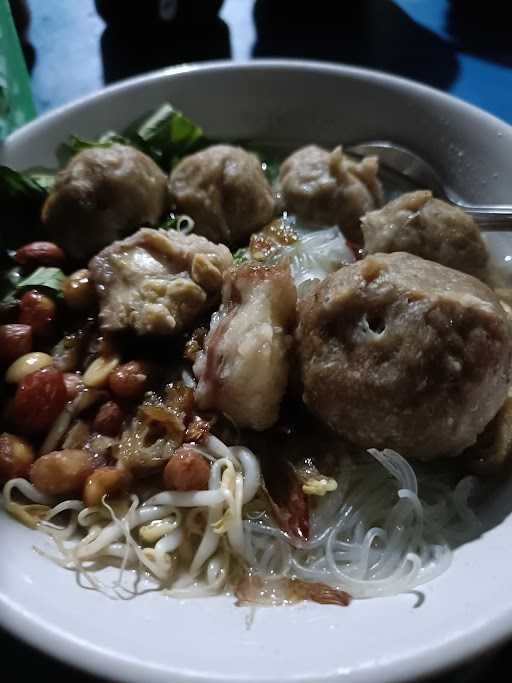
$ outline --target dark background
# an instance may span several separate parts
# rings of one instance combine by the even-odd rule
[[[120,7],[108,25],[98,16],[93,0],[28,0],[31,22],[18,1],[11,0],[16,6],[19,29],[24,37],[24,52],[31,71],[33,90],[38,111],[42,113],[123,78],[173,64],[211,59],[246,60],[255,57],[308,58],[355,64],[384,70],[416,79],[449,92],[477,105],[512,123],[512,38],[508,16],[508,3],[496,0],[354,0],[318,0],[302,3],[298,0],[226,0],[217,15],[218,0],[182,0],[180,12],[184,14],[172,23],[156,22],[150,13],[155,0],[104,0],[101,4]],[[0,651],[4,654],[3,671],[23,682],[36,675],[38,682],[72,680],[76,683],[93,683],[91,677],[74,671],[39,654],[0,631]],[[436,682],[443,683],[510,682],[511,646],[479,657],[461,670],[450,672]]]

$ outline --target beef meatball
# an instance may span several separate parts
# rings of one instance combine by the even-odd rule
[[[312,227],[338,225],[349,240],[361,241],[360,219],[364,214],[382,205],[382,189],[377,177],[378,167],[378,157],[367,157],[359,162],[355,162],[344,155],[340,145],[330,152],[316,145],[310,145],[300,149],[287,158],[281,166],[279,180],[280,189],[285,208],[298,216],[301,221]]]
[[[215,242],[223,242],[232,246],[246,242],[251,234],[260,229],[272,219],[274,208],[274,203],[272,191],[256,156],[238,147],[227,145],[215,145],[191,155],[182,160],[171,173],[169,187],[178,211],[190,215],[195,222],[195,231]]]
[[[186,235],[173,229],[168,231],[143,228],[131,236],[108,246],[93,258],[89,265],[92,280],[97,288],[100,300],[100,319],[102,329],[110,331],[132,330],[139,334],[176,335],[189,328],[199,316],[212,309],[219,301],[224,271],[233,263],[231,253],[225,245],[213,244],[200,235]]]
[[[442,455],[457,455],[470,446],[498,411],[506,398],[511,372],[512,340],[510,324],[494,293],[479,280],[460,272],[406,253],[372,255],[329,276],[300,303],[298,332],[304,385],[304,399],[308,406],[341,436],[362,447],[393,448],[406,457],[428,460]]]
[[[168,193],[166,177],[159,167],[147,156],[133,147],[113,143],[111,147],[86,149],[74,156],[65,168],[57,174],[55,186],[43,207],[42,218],[52,239],[64,248],[69,255],[77,259],[89,256],[108,244],[142,225],[155,225],[168,207]]]
[[[379,210],[369,212],[361,220],[365,248],[368,253],[405,251],[481,278],[485,277],[488,259],[488,252],[477,225],[473,219],[461,209],[438,199],[434,199],[430,191],[417,191],[404,194],[390,202]]]
[[[224,281],[222,305],[220,311],[214,314],[203,352],[199,354],[194,365],[194,371],[199,381],[195,396],[197,404],[203,410],[215,409],[228,415],[240,426],[260,431],[271,427],[278,419],[280,404],[287,385],[290,362],[291,334],[296,319],[296,290],[287,264],[268,266],[250,263],[226,272]]]

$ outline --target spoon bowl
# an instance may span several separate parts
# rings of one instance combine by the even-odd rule
[[[477,206],[465,202],[454,193],[445,185],[437,172],[430,164],[417,154],[409,149],[386,140],[377,140],[348,146],[344,149],[348,154],[358,157],[370,155],[378,155],[381,166],[406,179],[420,189],[428,189],[437,197],[457,206],[473,217],[482,230],[495,231],[512,231],[512,205],[499,205]]]

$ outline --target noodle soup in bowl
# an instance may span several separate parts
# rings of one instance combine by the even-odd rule
[[[282,432],[265,442],[268,414],[256,399],[247,419],[240,404],[218,410],[232,415],[213,433],[204,425],[213,409],[208,371],[219,348],[227,353],[226,329],[235,325],[227,284],[206,312],[214,311],[206,344],[183,373],[166,378],[174,387],[169,395],[137,394],[139,377],[151,376],[151,363],[125,369],[141,352],[135,341],[117,357],[115,347],[88,364],[82,377],[88,392],[71,399],[72,409],[96,414],[92,428],[102,436],[91,451],[106,459],[99,464],[84,460],[85,476],[97,478],[84,497],[48,489],[49,457],[63,442],[53,429],[35,436],[33,447],[43,452],[31,471],[31,482],[4,488],[4,503],[43,505],[46,510],[24,509],[23,515],[42,512],[39,531],[28,530],[2,512],[0,526],[11,553],[2,560],[1,622],[14,633],[63,660],[118,680],[219,680],[286,681],[300,677],[305,680],[396,681],[438,671],[505,639],[512,628],[505,551],[509,525],[508,476],[503,470],[494,482],[468,477],[458,458],[417,465],[385,447],[371,451],[330,441],[312,416],[320,404],[312,400],[294,413],[297,425],[288,443],[302,453],[326,451],[325,469],[317,470],[305,457],[292,475],[286,465],[275,471]],[[295,149],[312,143],[327,148],[367,139],[395,139],[435,163],[446,183],[468,203],[511,203],[506,174],[512,146],[512,132],[506,124],[437,91],[397,78],[356,69],[304,63],[258,62],[248,65],[217,64],[179,68],[126,82],[42,118],[11,137],[0,153],[1,163],[19,170],[37,166],[55,167],[55,149],[69,133],[91,141],[107,130],[120,131],[166,100],[202,127],[209,140],[247,140],[251,151]],[[313,295],[314,283],[332,271],[337,257],[344,263],[355,261],[354,249],[328,227],[311,233],[299,218],[272,231],[271,260],[256,264],[243,239],[227,231],[222,239],[201,231],[201,220],[180,190],[183,180],[176,171],[170,187],[183,208],[165,234],[146,228],[127,238],[122,232],[91,249],[89,269],[100,291],[103,320],[120,305],[120,295],[107,298],[111,282],[104,274],[120,256],[109,247],[116,237],[123,239],[123,253],[143,255],[146,267],[159,269],[193,243],[192,285],[199,286],[198,267],[233,268],[227,242],[241,271],[230,287],[253,304],[275,296],[277,338],[283,355],[291,343],[292,328],[284,308]],[[496,265],[508,255],[507,235],[487,238]],[[187,389],[201,391],[205,408],[196,415],[186,413]],[[104,391],[125,417],[123,439],[116,443],[116,409],[93,395]],[[155,438],[158,448],[145,452],[148,419],[167,425]],[[176,553],[191,572],[178,582],[167,581]],[[118,462],[130,463],[132,480],[123,479],[108,457],[114,446]],[[297,289],[291,290],[275,254],[286,256]],[[148,460],[161,458],[158,483],[151,472],[139,477]],[[176,459],[178,421],[196,435],[188,441],[179,436],[180,463]],[[138,129],[136,141],[146,141],[155,127],[154,117]],[[113,481],[131,497],[102,499]],[[159,368],[171,347],[159,344],[151,361]],[[142,314],[132,317],[138,335],[154,321]],[[184,157],[209,150],[194,139]],[[103,140],[97,149],[115,151],[109,144],[126,144],[126,139]],[[55,201],[45,211],[56,236]],[[297,487],[295,498],[283,496],[281,482]],[[367,318],[366,334],[382,333],[375,320]],[[196,301],[208,301],[214,289],[205,288]],[[264,189],[255,206],[265,215]],[[263,181],[244,156],[254,174],[251,189]],[[69,448],[82,444],[78,427]],[[197,255],[214,253],[208,267]],[[306,523],[302,507],[306,498],[310,510]],[[165,279],[169,274],[158,270],[149,275]],[[174,326],[189,324],[174,314]],[[143,226],[157,223],[144,215]],[[210,623],[220,624],[215,636]]]

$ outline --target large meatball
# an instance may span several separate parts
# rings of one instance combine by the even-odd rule
[[[107,147],[90,148],[77,154],[57,176],[55,186],[43,207],[42,217],[52,239],[63,247],[71,257],[83,258],[91,255],[108,244],[142,225],[155,225],[168,207],[168,194],[166,177],[159,167],[147,156],[133,147],[117,144]]]
[[[488,258],[488,252],[477,225],[473,219],[461,209],[438,199],[434,199],[430,191],[417,191],[404,194],[387,204],[381,209],[366,214],[361,221],[365,247],[368,253],[405,251],[481,278],[485,277]]]
[[[382,189],[377,176],[378,168],[378,157],[366,157],[359,162],[355,162],[344,155],[340,145],[330,152],[316,145],[310,145],[300,149],[287,158],[281,165],[279,183],[285,208],[299,217],[301,221],[312,227],[338,225],[347,238],[357,241],[361,240],[360,218],[366,213],[382,205]]]
[[[471,445],[500,408],[506,397],[511,371],[512,335],[505,313],[492,291],[473,277],[406,253],[394,253],[369,256],[330,275],[300,303],[299,337],[306,404],[339,434],[361,447],[394,448],[406,457],[428,460],[443,455],[456,455]]]
[[[274,204],[272,191],[256,156],[238,147],[227,145],[215,145],[191,155],[182,160],[171,173],[169,184],[170,190],[178,211],[190,215],[195,222],[195,231],[213,241],[234,245],[246,243],[252,233],[262,228],[273,216]]]

